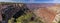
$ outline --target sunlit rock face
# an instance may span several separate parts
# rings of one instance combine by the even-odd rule
[[[45,8],[41,8],[43,9],[39,9],[35,12],[38,17],[40,17],[45,21],[47,22],[45,23],[51,23],[51,22],[54,18],[56,14],[54,13],[56,12],[50,11],[47,9]]]
[[[58,23],[60,20],[60,4],[55,4],[57,5],[53,6],[55,8],[56,14],[56,15],[53,21],[54,23]]]
[[[36,16],[43,18],[41,19],[43,20],[47,23],[58,23],[58,22],[60,19],[60,4],[56,4],[52,6],[44,7],[42,9],[42,7],[36,10],[35,10],[34,14],[35,12]]]
[[[52,23],[56,15],[56,10],[55,9],[57,8],[53,7],[56,5],[52,6],[40,8],[34,11],[34,13],[35,13],[37,17],[41,17],[43,21],[44,19],[45,23]]]

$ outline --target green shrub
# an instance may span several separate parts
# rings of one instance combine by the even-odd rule
[[[23,15],[17,19],[16,18],[17,22],[18,23],[28,23],[29,19],[33,16],[31,13],[27,13]]]

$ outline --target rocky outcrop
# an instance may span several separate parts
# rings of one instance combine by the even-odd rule
[[[8,21],[11,17],[15,18],[21,16],[19,15],[25,14],[23,13],[29,10],[26,6],[25,4],[20,4],[16,3],[18,4],[10,4],[6,5],[8,4],[2,5],[1,9],[2,7],[1,11],[2,9],[2,15],[0,15],[4,17],[2,17],[3,19],[4,22],[5,20],[5,23],[9,22]],[[18,15],[18,16],[17,17],[17,15]],[[4,18],[5,18],[6,19],[4,19]]]
[[[56,12],[53,11],[47,8],[40,8],[34,11],[34,12],[38,18],[39,17],[42,18],[43,21],[44,19],[45,23],[52,23],[52,22],[56,15]]]

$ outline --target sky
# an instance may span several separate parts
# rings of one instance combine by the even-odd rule
[[[60,3],[60,0],[0,0],[0,2],[11,2],[22,3]]]

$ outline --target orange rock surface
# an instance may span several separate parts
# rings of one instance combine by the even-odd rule
[[[52,23],[52,22],[56,15],[56,12],[50,10],[46,8],[41,8],[39,9],[35,12],[37,16],[42,18],[46,23]]]

